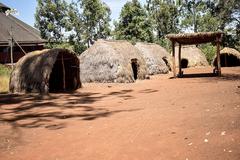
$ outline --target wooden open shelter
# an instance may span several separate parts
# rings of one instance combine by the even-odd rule
[[[219,76],[221,76],[221,72],[220,55],[220,44],[222,40],[223,33],[221,32],[201,32],[197,33],[191,33],[173,34],[169,34],[166,36],[172,43],[172,47],[173,65],[173,76],[176,77],[176,71],[175,52],[175,46],[177,42],[179,45],[178,58],[179,64],[181,61],[181,49],[182,45],[189,45],[200,44],[204,43],[215,42],[216,43],[217,51],[216,55],[217,59],[217,65],[215,66],[214,73],[218,75]],[[179,72],[178,77],[182,77],[183,75],[183,73],[181,65],[179,65]]]

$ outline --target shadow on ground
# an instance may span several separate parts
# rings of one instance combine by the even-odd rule
[[[183,79],[196,78],[202,78],[203,80],[207,80],[212,81],[210,80],[219,81],[236,81],[240,80],[240,74],[228,74],[230,73],[226,74],[227,73],[220,75],[222,76],[216,76],[215,74],[211,73],[196,73],[194,74],[185,74],[181,77],[179,77],[179,79]],[[175,79],[174,77],[170,77],[169,79]]]
[[[66,120],[74,118],[80,120],[88,121],[111,116],[118,113],[125,112],[129,112],[138,111],[139,109],[126,110],[122,110],[117,108],[110,110],[104,106],[97,107],[90,104],[92,104],[104,100],[110,97],[116,98],[120,98],[122,100],[133,98],[129,93],[134,90],[121,90],[121,91],[106,93],[108,94],[92,93],[88,92],[80,93],[78,92],[61,94],[39,95],[22,95],[8,94],[0,95],[0,123],[7,123],[16,127],[34,128],[39,127],[44,127],[48,129],[58,129],[65,128],[67,124]]]

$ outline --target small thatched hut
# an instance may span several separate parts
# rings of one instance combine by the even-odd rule
[[[82,82],[94,82],[109,83],[113,82],[120,83],[129,83],[133,82],[137,79],[145,79],[147,72],[146,64],[144,60],[141,56],[138,49],[136,48],[130,43],[126,41],[118,41],[102,40],[98,40],[88,49],[80,55],[80,74]]]
[[[235,49],[226,47],[220,51],[220,63],[222,67],[229,67],[240,66],[240,52]],[[217,63],[216,57],[216,55],[213,61],[214,66],[216,66],[216,61]]]
[[[209,66],[208,62],[205,56],[205,55],[200,49],[193,45],[185,45],[187,46],[182,46],[181,55],[181,64],[182,68],[196,67],[205,66]],[[176,53],[178,53],[179,48],[178,45],[175,49]],[[178,62],[178,54],[176,54],[176,61]],[[180,64],[176,64],[178,65]]]
[[[31,52],[26,55],[19,60],[16,65],[12,73],[11,72],[10,83],[9,88],[10,92],[24,93],[29,92],[45,93],[52,92],[71,91],[75,90],[81,87],[79,72],[79,60],[77,56],[72,52],[68,50],[64,49],[46,49],[44,50]]]
[[[170,54],[167,52],[165,48],[164,48],[159,45],[151,43],[136,43],[135,47],[137,47],[145,60],[147,65],[147,71],[149,75],[159,74],[163,74],[168,73],[171,68],[170,66],[171,62]]]

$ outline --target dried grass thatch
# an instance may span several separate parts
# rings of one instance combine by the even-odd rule
[[[145,79],[147,72],[146,64],[144,60],[141,56],[138,49],[136,48],[130,43],[126,41],[115,41],[97,40],[95,44],[80,55],[80,74],[82,82],[96,82],[107,83],[111,82],[124,83],[134,82],[136,78],[139,79]]]
[[[147,65],[147,70],[149,75],[159,74],[163,74],[168,73],[171,67],[170,68],[171,60],[170,55],[165,48],[162,47],[156,44],[150,43],[142,43],[138,42],[140,43],[136,43],[135,47],[137,47],[145,60]]]
[[[208,62],[205,56],[205,55],[200,49],[193,45],[189,46],[188,45],[186,46],[182,46],[181,51],[181,64],[182,68],[194,67],[205,66],[209,66]],[[176,62],[178,62],[178,54],[179,46],[177,46],[176,48],[175,46],[176,58]],[[178,66],[179,64],[177,63],[176,65]]]
[[[182,44],[187,44],[189,45],[194,44],[198,44],[212,42],[216,41],[217,38],[221,38],[223,34],[222,32],[200,32],[196,33],[189,33],[173,34],[168,34],[166,37],[172,41],[175,42]]]
[[[79,60],[77,56],[72,52],[68,50],[64,49],[46,49],[44,50],[31,52],[26,55],[19,60],[11,74],[10,80],[10,84],[9,88],[10,92],[24,93],[28,92],[45,93],[51,92],[68,91],[74,90],[82,86],[81,85],[79,74]]]
[[[227,47],[223,48],[220,52],[220,62],[222,67],[227,67],[240,66],[240,52],[237,50],[233,48],[230,48]],[[216,55],[213,61],[213,65],[217,66],[216,65],[216,62],[217,60]]]

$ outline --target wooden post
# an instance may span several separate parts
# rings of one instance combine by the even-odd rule
[[[64,65],[63,52],[62,55],[62,60],[63,74],[63,90],[67,89],[66,88],[66,84],[65,75],[65,65]]]
[[[13,63],[14,63],[13,58],[13,39],[11,35],[10,44],[10,50],[11,62],[11,66],[12,70],[14,66]]]
[[[220,46],[221,38],[219,37],[217,37],[217,72],[218,76],[221,76],[221,70],[220,57]]]
[[[178,54],[179,68],[179,72],[178,76],[181,77],[183,76],[182,73],[181,58],[181,45],[179,42],[179,50]]]
[[[172,41],[172,54],[173,68],[173,77],[176,77],[176,70],[175,57],[175,43],[176,42]]]

